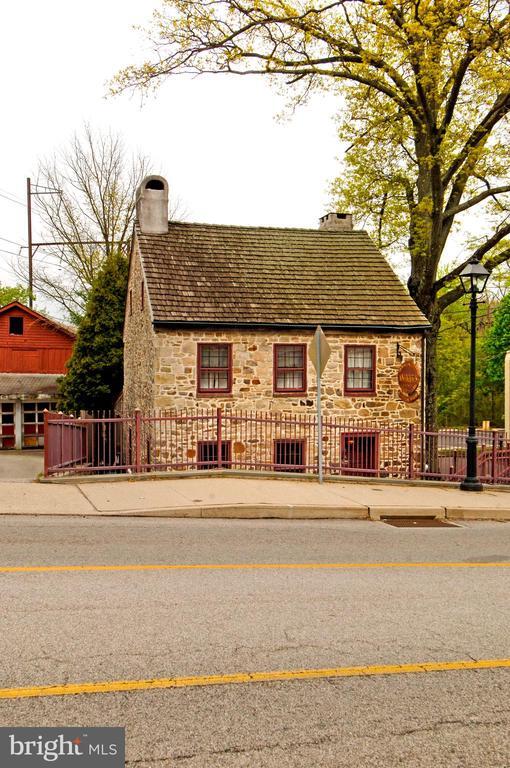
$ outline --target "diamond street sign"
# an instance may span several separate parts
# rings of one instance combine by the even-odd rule
[[[323,372],[331,353],[331,349],[325,335],[320,326],[318,326],[312,341],[309,346],[309,356],[315,370],[321,375]],[[318,365],[320,365],[320,370],[318,370]]]

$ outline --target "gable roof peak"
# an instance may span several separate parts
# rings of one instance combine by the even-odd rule
[[[5,305],[0,307],[0,315],[13,309],[16,309],[23,312],[34,319],[51,326],[72,338],[76,338],[76,330],[70,326],[67,325],[31,308],[16,300],[15,300]]]

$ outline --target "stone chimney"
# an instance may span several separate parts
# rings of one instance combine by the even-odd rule
[[[164,234],[168,232],[168,182],[161,176],[152,175],[144,178],[137,190],[136,203],[136,216],[142,233],[153,234]]]
[[[320,217],[319,229],[323,230],[338,231],[353,231],[353,219],[352,214],[346,213],[334,213],[332,212]]]

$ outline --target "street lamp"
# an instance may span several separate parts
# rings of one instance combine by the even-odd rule
[[[490,273],[476,259],[472,259],[462,271],[459,276],[465,294],[470,296],[471,327],[470,386],[469,423],[466,457],[467,457],[466,476],[460,485],[460,490],[471,491],[482,491],[483,487],[477,475],[477,442],[475,420],[475,385],[476,363],[476,331],[477,297],[484,290]]]

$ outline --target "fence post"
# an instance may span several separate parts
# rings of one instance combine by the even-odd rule
[[[493,442],[492,447],[492,483],[496,485],[497,477],[497,433],[493,429],[492,436],[492,440]]]
[[[217,410],[217,463],[218,469],[222,469],[222,410],[220,406]]]
[[[415,431],[415,427],[414,423],[409,423],[408,449],[408,458],[409,462],[408,467],[408,476],[410,480],[414,479],[414,449]]]
[[[141,413],[140,409],[135,409],[135,424],[134,422],[135,430],[135,470],[137,473],[141,472]]]
[[[48,409],[44,409],[44,476],[48,478],[49,472],[49,417],[49,413]]]

